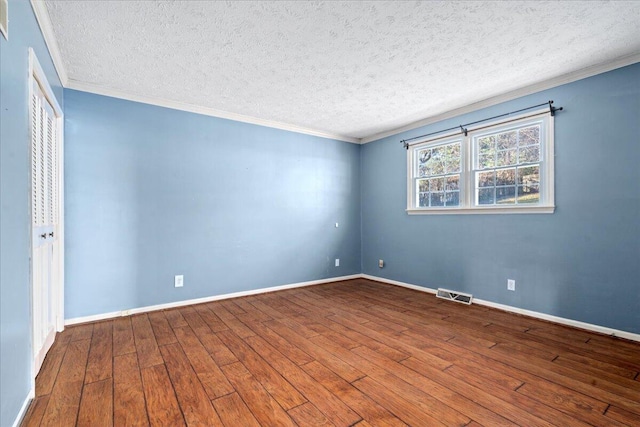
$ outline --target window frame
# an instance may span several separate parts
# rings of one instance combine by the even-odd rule
[[[458,131],[419,141],[410,145],[407,151],[407,210],[408,215],[435,214],[547,214],[555,212],[554,175],[554,118],[547,109],[531,112],[507,119],[498,120],[472,128],[467,129],[467,136]],[[541,123],[540,144],[540,201],[535,204],[516,204],[476,205],[475,167],[478,153],[474,145],[474,139],[489,134],[494,134],[508,129],[524,127],[528,124],[536,124]],[[417,207],[418,197],[418,171],[417,152],[424,148],[448,144],[461,140],[461,158],[459,206],[451,207]]]

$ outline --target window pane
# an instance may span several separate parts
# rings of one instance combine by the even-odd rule
[[[491,135],[493,136],[489,136],[483,137],[478,139],[478,148],[480,153],[483,154],[491,154],[495,152],[495,136]]]
[[[417,157],[420,164],[425,163],[431,158],[431,150],[429,149],[426,149],[418,151],[418,155]]]
[[[443,174],[445,165],[444,164],[445,151],[445,147],[437,147],[432,149],[432,156],[430,161],[431,175]]]
[[[518,186],[518,198],[517,200],[518,204],[534,203],[538,203],[540,201],[539,186],[537,185],[526,185]]]
[[[417,154],[418,164],[418,176],[422,177],[430,175],[429,165],[429,161],[432,156],[431,149],[419,150]]]
[[[429,188],[429,183],[428,179],[422,179],[418,180],[417,179],[418,199],[417,201],[418,207],[428,207],[429,201],[429,196],[428,192]]]
[[[536,203],[540,202],[539,191],[541,167],[542,143],[541,139],[542,125],[538,123],[527,125],[519,129],[499,131],[493,134],[474,138],[472,147],[477,164],[475,164],[475,181],[476,205],[501,204]]]
[[[445,145],[416,150],[415,154],[416,158],[416,177],[425,177],[456,173],[460,173],[461,161],[461,142],[456,142]]]
[[[459,190],[459,181],[460,175],[456,175],[454,176],[450,176],[446,178],[446,184],[445,188],[447,191],[454,190]]]
[[[495,188],[488,188],[486,189],[479,189],[478,192],[478,204],[481,205],[490,204],[494,204],[495,198],[494,199],[494,194]]]
[[[522,167],[518,168],[518,184],[524,185],[539,184],[539,166],[534,166]]]
[[[500,187],[496,188],[496,200],[498,204],[515,204],[515,186],[510,186],[508,187]]]
[[[490,171],[488,172],[481,172],[477,173],[477,177],[478,187],[482,187],[493,186],[495,185],[494,179],[495,173],[494,171]]]
[[[444,183],[445,179],[443,178],[434,178],[429,180],[430,184],[430,191],[432,192],[437,191],[439,192],[444,191]]]
[[[497,166],[506,166],[513,165],[517,164],[517,149],[512,149],[504,151],[498,151],[497,156]]]
[[[416,207],[459,206],[459,198],[461,173],[461,141],[456,141],[447,144],[425,148],[418,148],[414,151],[416,172],[415,187]]]
[[[493,167],[495,166],[496,149],[495,146],[495,136],[490,136],[488,137],[482,137],[477,140],[478,148],[478,168],[481,169]]]
[[[520,148],[519,153],[519,163],[529,163],[538,162],[540,159],[540,154],[539,145],[527,146],[529,147]]]
[[[431,193],[431,206],[444,206],[444,193]]]
[[[540,125],[528,127],[519,130],[519,143],[520,147],[528,145],[538,144],[540,140],[539,135],[540,137]]]
[[[509,131],[511,132],[502,133],[497,135],[497,146],[498,150],[503,150],[508,149],[515,148],[517,143],[517,135],[516,131]]]
[[[456,143],[448,145],[445,149],[446,173],[459,172],[460,170],[460,158],[461,160],[460,151],[460,143]]]
[[[449,206],[459,206],[459,191],[455,191],[451,192],[446,192],[446,205]]]
[[[509,169],[504,169],[496,171],[496,185],[515,185],[515,178],[516,172],[515,174],[516,168],[511,168]]]
[[[481,154],[479,158],[479,166],[478,164],[479,169],[482,169],[491,168],[495,166],[495,153],[491,153],[493,154]]]
[[[432,158],[430,165],[431,171],[431,175],[436,175],[443,174],[445,169],[445,167],[444,162],[435,160]]]

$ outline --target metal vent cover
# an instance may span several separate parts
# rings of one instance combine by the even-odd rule
[[[460,292],[445,289],[439,288],[438,287],[436,297],[449,300],[470,305],[472,301],[473,295]]]

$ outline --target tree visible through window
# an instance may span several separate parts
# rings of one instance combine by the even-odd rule
[[[474,148],[478,154],[476,166],[476,205],[509,204],[539,203],[540,199],[540,124],[474,138]]]
[[[469,131],[466,136],[460,135],[425,141],[412,146],[409,151],[409,188],[408,213],[475,213],[499,210],[513,212],[553,212],[554,205],[553,188],[553,124],[551,115],[541,113],[526,118],[498,123]]]
[[[459,206],[461,159],[460,140],[453,143],[422,149],[418,151],[418,189],[419,195],[418,199],[420,207],[439,206]]]

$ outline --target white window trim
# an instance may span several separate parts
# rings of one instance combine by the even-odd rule
[[[409,215],[478,214],[552,214],[555,210],[555,195],[554,190],[555,174],[554,159],[555,155],[554,144],[554,118],[547,109],[542,109],[506,119],[498,120],[473,128],[469,128],[467,136],[461,135],[460,131],[450,133],[434,138],[426,139],[412,143],[407,151],[407,207],[406,211]],[[474,199],[473,149],[471,145],[473,141],[473,134],[491,127],[514,125],[532,119],[537,116],[544,117],[546,121],[545,132],[545,142],[541,148],[545,171],[540,173],[544,178],[541,183],[541,200],[539,204],[533,205],[502,205],[476,206]],[[433,207],[417,208],[415,202],[414,169],[415,165],[414,154],[418,145],[428,144],[457,139],[462,137],[461,158],[462,170],[460,206],[454,207]]]

